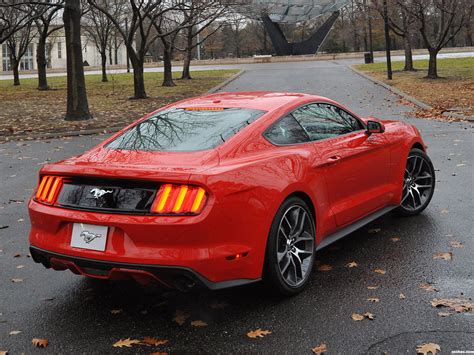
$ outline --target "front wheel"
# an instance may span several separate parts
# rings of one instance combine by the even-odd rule
[[[298,293],[306,286],[313,267],[315,246],[315,225],[313,216],[306,203],[301,199],[297,197],[290,197],[280,207],[275,216],[271,227],[267,245],[266,256],[265,276],[266,280],[275,290],[284,295],[293,295]]]
[[[409,154],[406,165],[403,183],[403,193],[401,203],[399,207],[395,211],[401,215],[408,216],[419,214],[427,207],[430,202],[434,192],[435,186],[435,173],[433,165],[426,153],[419,149],[412,149]]]

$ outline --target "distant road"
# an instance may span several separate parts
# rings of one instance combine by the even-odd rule
[[[268,64],[257,63],[253,64],[233,64],[211,65],[193,65],[191,69],[197,71],[231,69],[239,69],[252,68],[255,66],[264,66]],[[474,52],[459,52],[457,53],[442,53],[438,55],[438,58],[451,58],[474,57]],[[339,59],[338,62],[344,62],[346,61],[351,64],[362,63],[364,59]],[[150,68],[145,68],[145,72],[163,72],[163,67],[152,67]],[[126,73],[126,69],[108,69],[108,74]],[[20,78],[36,78],[38,74],[32,73],[20,74]],[[13,75],[11,74],[0,74],[0,80],[13,80]],[[52,73],[48,73],[48,77],[66,76],[66,72],[54,72]],[[100,75],[102,70],[92,70],[90,71],[85,71],[85,75]],[[414,55],[413,60],[428,59],[428,55],[422,54],[424,55]],[[399,61],[404,60],[404,56],[393,56],[391,61]],[[182,71],[182,65],[178,66],[174,66],[172,71],[177,72]],[[376,57],[375,62],[381,62],[385,61],[385,57]]]

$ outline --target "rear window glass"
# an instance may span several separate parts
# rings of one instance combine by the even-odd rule
[[[212,109],[175,108],[159,112],[129,129],[106,146],[111,149],[154,151],[194,151],[212,149],[223,143],[243,128],[250,124],[265,113],[265,111],[250,109],[233,108],[219,109]]]

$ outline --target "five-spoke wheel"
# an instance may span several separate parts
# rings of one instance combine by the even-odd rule
[[[396,210],[403,215],[414,215],[419,213],[427,207],[434,193],[435,181],[435,174],[432,162],[424,152],[418,149],[412,149],[409,154],[406,165],[403,184],[403,192],[400,207]]]
[[[313,216],[307,205],[302,199],[295,197],[289,197],[282,205],[276,215],[272,224],[267,246],[266,265],[267,280],[280,292],[287,295],[295,294],[301,291],[307,282],[313,266],[315,245],[315,225]]]

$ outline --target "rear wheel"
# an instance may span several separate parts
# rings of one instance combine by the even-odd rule
[[[409,216],[418,214],[426,208],[430,202],[434,192],[435,184],[435,173],[433,165],[426,153],[419,149],[412,149],[409,154],[407,161],[403,183],[403,192],[400,206],[396,210],[396,212],[405,216]]]
[[[314,219],[306,203],[301,199],[297,197],[290,197],[280,207],[273,220],[269,235],[266,253],[266,273],[265,277],[267,282],[280,293],[284,295],[293,295],[299,293],[306,285],[312,270],[314,261],[315,239],[315,226]]]

